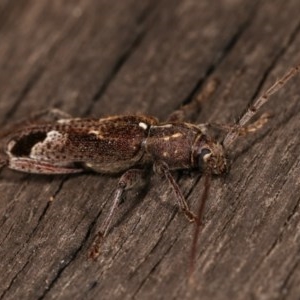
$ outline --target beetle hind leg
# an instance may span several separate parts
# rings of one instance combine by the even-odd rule
[[[30,117],[29,122],[44,121],[56,121],[62,119],[68,119],[73,117],[69,114],[59,109],[55,108],[50,108],[52,109],[46,109],[38,112]],[[29,119],[25,120],[28,121],[28,120]]]
[[[29,158],[21,157],[12,157],[7,164],[9,168],[15,170],[28,173],[43,174],[51,175],[52,174],[63,174],[80,173],[85,171],[86,170],[82,168],[78,168],[71,166],[61,166],[45,162],[42,162],[34,160]],[[0,162],[0,169],[1,167],[1,160]]]

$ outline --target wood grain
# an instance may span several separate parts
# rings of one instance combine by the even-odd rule
[[[166,182],[154,177],[145,193],[130,192],[121,206],[98,262],[87,260],[87,252],[94,234],[105,217],[111,202],[110,196],[119,178],[91,174],[76,176],[37,176],[2,170],[0,176],[0,299],[258,299],[299,299],[300,291],[300,157],[300,92],[298,75],[275,95],[261,111],[271,112],[273,117],[265,127],[254,135],[241,138],[228,153],[232,161],[230,173],[226,177],[213,180],[205,216],[205,225],[199,239],[194,285],[188,285],[188,267],[193,228],[175,206],[174,196]],[[218,78],[220,83],[216,94],[204,103],[196,122],[232,123],[237,120],[258,95],[289,69],[300,61],[299,4],[297,0],[252,1],[240,0],[204,1],[190,0],[183,1],[127,0],[115,2],[106,0],[66,1],[0,0],[0,118],[2,127],[42,109],[57,107],[75,116],[103,116],[135,112],[153,115],[163,120],[173,111],[196,96],[204,84],[212,78]],[[189,203],[196,210],[204,184],[199,173],[189,177],[179,174],[177,179]]]

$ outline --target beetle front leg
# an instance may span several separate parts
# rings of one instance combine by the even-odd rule
[[[45,162],[37,161],[29,158],[15,157],[11,157],[7,163],[8,168],[19,171],[28,173],[43,174],[49,174],[47,175],[56,174],[63,174],[80,173],[85,171],[85,169],[73,167],[72,166],[68,167],[61,166]],[[1,160],[0,162],[0,168],[1,166]]]
[[[132,169],[127,171],[123,174],[119,180],[118,184],[113,197],[113,202],[108,215],[104,221],[102,228],[96,235],[93,242],[88,255],[90,258],[95,259],[99,256],[100,252],[100,247],[103,240],[107,235],[114,215],[122,199],[124,192],[138,186],[142,185],[145,181],[146,171],[142,169]]]
[[[182,122],[188,120],[193,119],[194,116],[196,116],[201,107],[202,103],[208,99],[213,95],[217,88],[218,84],[218,80],[214,79],[210,79],[201,92],[195,97],[189,103],[185,104],[171,114],[170,115],[167,120],[169,122]]]
[[[172,187],[175,193],[177,202],[179,207],[185,215],[190,222],[196,222],[197,220],[197,216],[190,210],[186,201],[180,189],[180,188],[174,179],[171,173],[167,164],[163,162],[156,162],[154,165],[154,171],[159,174],[163,174],[167,179],[169,183]]]

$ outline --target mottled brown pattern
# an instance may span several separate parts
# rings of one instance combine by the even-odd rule
[[[197,126],[187,123],[171,123],[159,124],[155,118],[141,115],[130,115],[126,116],[117,116],[100,119],[63,119],[53,122],[47,122],[18,127],[7,138],[9,148],[5,150],[10,156],[15,157],[14,163],[10,164],[10,168],[24,170],[21,161],[28,165],[28,159],[32,159],[40,168],[24,168],[28,172],[43,172],[42,166],[44,162],[53,166],[66,166],[72,169],[74,165],[80,163],[83,167],[104,173],[114,173],[124,171],[133,166],[142,166],[156,162],[163,162],[167,164],[170,170],[198,168],[203,162],[198,160],[202,148],[210,149],[212,153],[209,161],[213,162],[210,168],[210,172],[218,174],[226,170],[223,167],[225,160],[222,149],[214,154],[215,141],[209,141]],[[215,156],[219,159],[218,164],[214,163]]]
[[[72,299],[123,299],[199,299],[203,300],[260,299],[299,299],[300,291],[299,236],[300,218],[300,148],[299,129],[300,123],[299,76],[277,94],[264,109],[274,116],[260,132],[237,141],[229,153],[233,162],[229,176],[213,180],[196,258],[194,283],[192,287],[186,283],[192,229],[173,206],[174,194],[166,181],[155,177],[146,194],[131,193],[114,218],[97,262],[87,261],[86,256],[93,234],[103,222],[112,203],[111,194],[118,180],[105,176],[74,176],[49,178],[40,176],[21,176],[17,173],[4,170],[0,173],[1,192],[0,249],[1,299]],[[216,94],[203,103],[201,111],[193,114],[199,122],[234,123],[253,102],[253,97],[267,88],[288,69],[300,61],[299,0],[283,1],[228,0],[222,1],[196,0],[180,1],[132,0],[116,1],[74,0],[70,1],[2,0],[0,6],[0,45],[1,137],[4,124],[11,124],[45,108],[59,107],[77,116],[98,116],[136,112],[146,112],[163,120],[177,108],[191,100],[211,77],[219,78],[220,83]],[[181,177],[179,183],[189,203],[195,209],[199,206],[204,180],[198,176]],[[47,201],[53,194],[56,198],[51,205]],[[45,164],[36,168],[45,171]]]
[[[174,169],[195,168],[197,165],[191,165],[193,149],[193,145],[195,140],[198,135],[203,136],[203,135],[200,129],[190,124],[182,123],[173,123],[169,124],[158,125],[151,127],[148,139],[146,145],[146,151],[151,154],[154,160],[162,160],[167,163],[170,169]]]
[[[15,144],[12,148],[11,151],[11,153],[15,156],[29,156],[32,148],[36,143],[41,142],[46,138],[46,132],[36,132],[26,135],[22,136]]]
[[[119,116],[100,119],[65,119],[54,122],[42,122],[31,125],[21,126],[15,129],[6,136],[7,145],[13,145],[12,150],[4,148],[4,152],[10,152],[12,156],[28,158],[36,160],[36,162],[45,162],[56,166],[67,165],[71,168],[74,163],[82,163],[83,166],[100,172],[109,173],[119,172],[128,168],[140,160],[144,152],[142,145],[144,139],[147,138],[149,129],[152,124],[157,124],[157,120],[151,117],[130,115],[128,116]],[[38,168],[33,168],[32,171],[36,172]],[[30,171],[27,167],[25,171]]]

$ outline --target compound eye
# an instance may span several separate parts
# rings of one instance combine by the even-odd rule
[[[205,169],[205,165],[208,160],[210,157],[212,153],[210,149],[206,148],[203,148],[199,154],[198,159],[198,166],[201,172],[202,171]]]
[[[207,161],[209,157],[210,157],[212,153],[210,149],[206,148],[203,148],[200,153],[199,155],[199,159],[202,159],[203,161]]]

